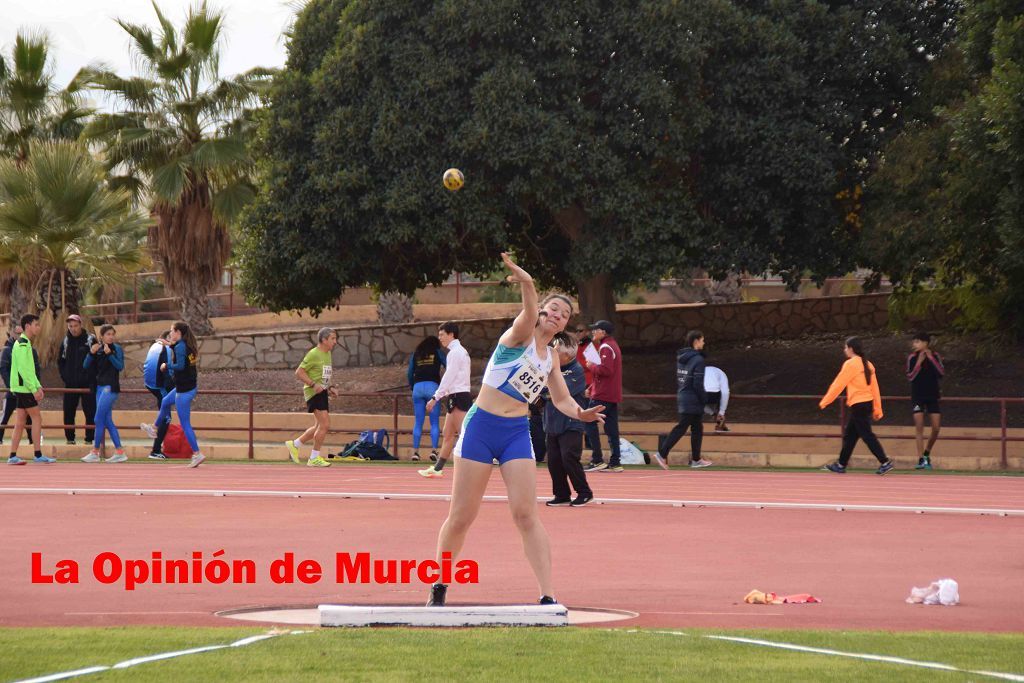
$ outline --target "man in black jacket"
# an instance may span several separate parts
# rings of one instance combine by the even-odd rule
[[[90,348],[96,341],[94,336],[85,332],[81,317],[73,313],[66,320],[68,332],[62,343],[58,359],[58,367],[61,378],[66,388],[89,389],[89,393],[65,393],[63,397],[63,419],[65,425],[74,425],[78,406],[80,399],[86,425],[93,425],[96,407],[95,386],[95,366],[86,369],[83,362],[90,352]],[[64,428],[68,445],[75,444],[75,428]],[[94,430],[91,426],[85,428],[85,441],[91,444],[94,437]]]
[[[0,355],[0,376],[5,386],[9,388],[12,365],[12,359],[13,345],[23,332],[22,326],[16,325],[13,331]],[[11,417],[17,408],[15,397],[12,392],[7,391],[3,404],[3,412],[0,421],[0,443],[2,443],[5,430]],[[31,423],[31,417],[27,417],[26,432],[30,443],[32,443],[32,431],[28,427]],[[39,366],[38,355],[33,348],[33,355],[35,362],[37,376],[39,373]]]
[[[687,346],[677,353],[677,405],[679,416],[679,421],[661,442],[655,457],[659,465],[664,469],[668,469],[667,460],[670,451],[689,428],[691,432],[691,468],[704,468],[713,464],[701,457],[703,430],[702,417],[707,400],[707,394],[704,386],[705,364],[703,349],[705,344],[704,335],[700,330],[691,330],[687,335]]]

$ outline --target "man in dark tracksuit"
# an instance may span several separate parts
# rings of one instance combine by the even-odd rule
[[[667,462],[669,452],[689,428],[691,432],[691,456],[690,467],[695,468],[707,467],[713,464],[701,457],[703,430],[702,417],[707,400],[707,394],[704,386],[705,362],[702,350],[704,346],[704,334],[698,330],[691,330],[687,336],[687,346],[677,354],[677,405],[679,416],[679,421],[659,445],[657,456],[658,464],[664,469],[668,469]]]
[[[65,425],[74,425],[78,406],[80,400],[86,425],[94,425],[96,407],[95,366],[88,368],[84,367],[84,361],[90,354],[90,348],[96,341],[95,337],[84,330],[80,315],[72,314],[66,320],[68,331],[62,343],[58,359],[58,367],[61,378],[66,388],[72,389],[88,389],[89,393],[64,393],[63,398],[63,420]],[[65,428],[65,435],[68,445],[75,445],[75,428]],[[94,430],[91,426],[85,428],[85,442],[92,444],[94,437]]]
[[[0,375],[5,386],[9,388],[12,363],[12,355],[14,343],[21,335],[23,331],[20,326],[15,326],[13,334],[9,338],[0,356]],[[17,407],[15,398],[12,392],[8,390],[4,400],[2,419],[0,417],[0,443],[3,443],[3,436],[10,419]],[[33,348],[33,356],[35,361],[37,376],[39,372],[38,354]],[[26,427],[26,433],[30,443],[33,443],[31,430]],[[27,417],[27,426],[31,424],[31,418]]]
[[[554,498],[545,504],[549,506],[582,506],[594,499],[581,462],[584,426],[581,421],[570,418],[559,411],[551,401],[547,399],[543,414],[543,426],[545,431],[549,473],[551,477]],[[564,333],[555,336],[556,346],[549,352],[557,352],[560,360],[560,369],[570,395],[583,408],[587,408],[587,400],[585,396],[586,382],[583,368],[576,359],[576,340]],[[569,482],[576,491],[577,497],[572,500]],[[543,397],[547,398],[547,389]]]

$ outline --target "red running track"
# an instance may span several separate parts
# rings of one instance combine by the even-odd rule
[[[1024,594],[1018,588],[1024,564],[1024,517],[969,514],[704,507],[639,504],[650,499],[843,505],[919,506],[1024,511],[1024,478],[963,476],[886,476],[855,474],[631,470],[621,474],[591,474],[590,479],[598,497],[636,502],[578,508],[541,508],[541,517],[552,538],[557,597],[567,605],[631,610],[641,615],[618,626],[1019,631],[1024,629]],[[357,603],[419,603],[427,593],[422,585],[334,584],[334,553],[366,551],[382,559],[429,559],[448,505],[442,500],[289,497],[274,492],[422,494],[438,497],[450,491],[451,479],[423,480],[407,467],[362,465],[317,469],[270,465],[206,464],[194,471],[174,462],[117,466],[67,464],[0,469],[0,512],[7,523],[0,563],[0,625],[238,624],[213,615],[215,611],[258,605],[313,604],[323,601]],[[532,602],[537,590],[504,504],[484,503],[463,555],[480,563],[480,584],[451,588],[451,603]],[[119,585],[100,585],[91,575],[92,557],[106,550],[125,558],[147,559],[157,549],[167,558],[188,558],[194,550],[209,556],[223,548],[227,559],[255,559],[260,574],[253,585],[144,585],[129,593]],[[287,551],[320,561],[328,571],[315,585],[276,585],[266,576],[269,563]],[[954,608],[911,606],[903,602],[911,587],[949,576],[960,581],[962,605]],[[31,583],[30,553],[42,552],[46,568],[63,558],[77,559],[83,568],[80,584],[59,586]],[[752,588],[780,593],[810,592],[824,601],[817,605],[754,606],[741,601]],[[161,490],[161,495],[25,493],[16,490],[43,488],[61,490]],[[503,495],[500,475],[495,472],[488,494]],[[540,471],[538,494],[548,494],[547,473]],[[231,490],[264,492],[247,496],[230,495]]]

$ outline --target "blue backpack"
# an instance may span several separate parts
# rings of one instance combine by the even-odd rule
[[[373,445],[388,450],[390,446],[390,437],[387,429],[381,429],[377,430],[368,430],[360,433],[358,441],[367,444]]]

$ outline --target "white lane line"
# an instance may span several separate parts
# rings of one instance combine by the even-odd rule
[[[1009,681],[1024,682],[1024,675],[983,670],[973,670],[963,669],[947,664],[908,659],[900,657],[862,653],[857,653],[764,640],[739,637],[714,635],[706,634],[698,637],[716,640],[815,654],[851,658],[855,659],[946,671],[991,677]],[[690,637],[687,633],[675,631],[655,631],[652,633],[667,635]],[[632,629],[631,633],[641,632]]]
[[[100,672],[106,671],[110,668],[106,666],[95,666],[71,671],[58,673],[50,675],[29,679],[25,679],[14,683],[44,683],[52,681],[57,681]]]
[[[310,631],[289,631],[273,633],[261,634],[247,637],[232,643],[199,647],[185,650],[168,652],[125,660],[109,666],[95,666],[28,679],[23,679],[14,683],[43,683],[68,679],[106,671],[124,669],[146,663],[206,652],[234,647],[241,647],[265,640],[283,635],[294,635],[306,633]]]
[[[357,499],[383,500],[450,501],[450,494],[437,493],[429,494],[394,492],[287,491],[283,490],[209,489],[147,489],[125,488],[45,488],[11,487],[0,489],[0,494],[119,495],[244,497]],[[848,504],[840,502],[830,503],[788,502],[737,500],[705,500],[626,498],[597,498],[593,504],[600,504],[681,507],[710,507],[772,509],[931,513],[1006,516],[1024,516],[1024,509],[1008,508],[985,508],[944,506]],[[507,495],[484,495],[483,500],[493,502],[507,502]],[[548,496],[538,496],[537,501],[542,503]]]
[[[844,657],[903,665],[988,676],[1013,681],[1024,681],[1024,675],[997,672],[966,670],[950,665],[909,659],[898,657],[848,652],[754,639],[727,636],[705,635],[706,638],[802,652]]]

